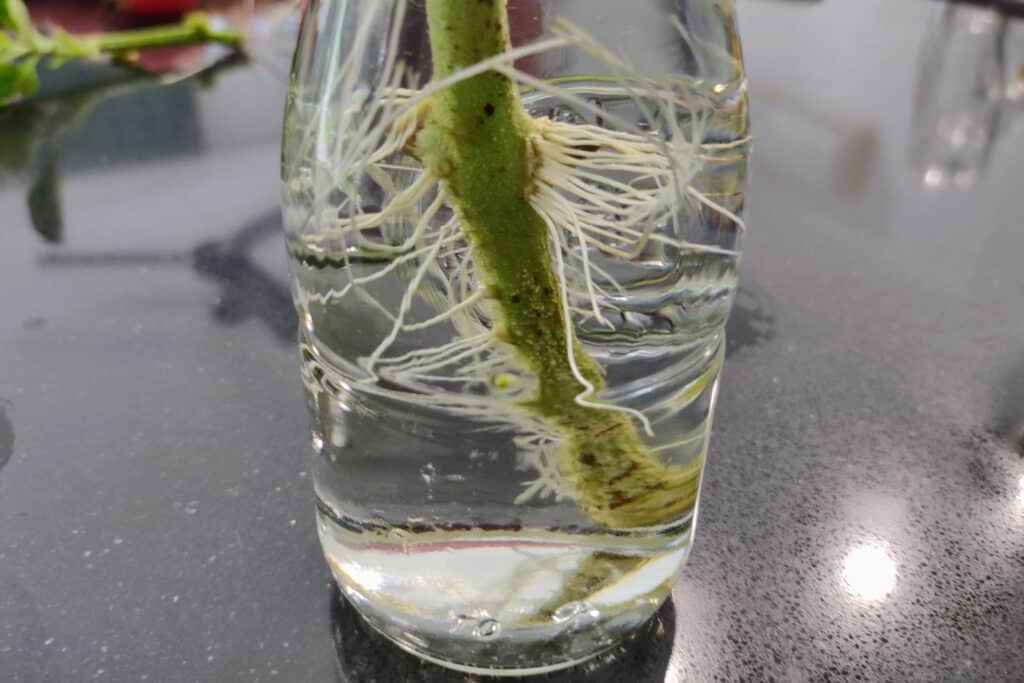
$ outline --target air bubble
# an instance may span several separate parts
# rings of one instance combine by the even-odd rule
[[[601,614],[599,610],[593,609],[582,610],[574,616],[569,624],[570,630],[576,632],[590,629],[593,625],[599,621]]]
[[[579,602],[570,602],[557,609],[552,615],[553,621],[560,623],[568,621],[577,616],[583,609],[583,605]]]
[[[548,118],[554,121],[565,123],[578,124],[586,123],[585,119],[573,108],[564,104],[560,104],[552,107],[548,113]]]
[[[501,628],[500,622],[494,619],[482,619],[473,631],[473,636],[479,639],[484,640],[495,638],[500,634]]]

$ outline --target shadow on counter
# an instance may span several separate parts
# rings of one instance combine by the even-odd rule
[[[992,430],[997,437],[1006,441],[1020,456],[1024,457],[1024,355],[1022,355],[1016,364],[1007,371],[994,396],[994,418]]]
[[[741,284],[737,292],[731,313],[726,325],[726,353],[728,358],[745,348],[756,348],[772,341],[776,337],[774,307],[771,298],[763,289]]]
[[[45,78],[38,96],[0,108],[0,177],[24,175],[27,186],[26,202],[32,227],[46,243],[61,243],[64,239],[64,218],[61,197],[61,181],[63,174],[93,170],[98,161],[105,166],[131,165],[153,160],[173,159],[201,153],[204,146],[196,96],[196,88],[210,88],[220,74],[248,62],[237,54],[203,66],[186,80],[179,74],[164,75],[106,65],[73,62],[58,70],[44,70]]]
[[[10,408],[10,403],[0,398],[0,472],[7,465],[13,456],[14,438],[15,438],[12,421],[7,413]]]
[[[674,644],[675,609],[671,597],[659,610],[633,637],[608,653],[577,667],[549,674],[529,677],[497,678],[455,673],[451,670],[423,661],[401,649],[367,625],[335,585],[331,590],[330,617],[339,683],[364,683],[368,681],[400,681],[404,683],[449,683],[454,680],[470,683],[487,680],[529,683],[618,683],[622,681],[637,680],[653,683],[665,680]]]
[[[188,251],[58,251],[45,254],[40,260],[40,266],[57,268],[77,267],[189,266],[203,279],[213,281],[220,289],[211,312],[216,324],[233,326],[254,318],[262,321],[279,341],[293,345],[296,339],[297,317],[287,284],[276,279],[252,260],[248,252],[256,243],[268,238],[279,239],[282,231],[280,214],[276,208],[242,225],[234,234],[224,239],[204,241]]]

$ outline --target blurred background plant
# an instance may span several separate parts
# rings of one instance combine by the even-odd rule
[[[175,146],[188,150],[197,133],[190,127],[192,100],[179,88],[167,87],[186,79],[195,79],[201,88],[209,86],[223,73],[250,61],[253,48],[265,46],[282,19],[293,14],[294,2],[249,0],[33,0],[0,0],[0,181],[22,175],[27,181],[26,201],[32,226],[43,240],[53,243],[63,240],[64,223],[60,198],[61,142],[65,134],[85,126],[97,105],[146,89],[154,101],[150,127],[154,130],[174,128]],[[145,131],[123,130],[128,137],[144,135],[162,149],[159,136]]]
[[[182,13],[195,7],[197,0],[124,0],[114,7],[73,2],[43,2],[29,7],[20,0],[0,0],[0,103],[7,103],[16,98],[34,95],[39,89],[39,68],[56,69],[73,60],[96,62],[108,60],[150,69],[175,68],[174,62],[152,61],[154,55],[145,55],[151,49],[192,45],[217,44],[229,50],[241,50],[244,40],[244,31],[233,28],[225,16],[198,12]]]

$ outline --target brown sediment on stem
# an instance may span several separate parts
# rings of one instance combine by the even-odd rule
[[[619,581],[627,574],[640,568],[651,561],[650,557],[645,557],[599,552],[589,557],[581,563],[556,597],[543,605],[538,611],[535,618],[546,620],[552,618],[559,609],[569,604],[586,601],[603,589],[611,586]]]
[[[530,620],[539,623],[556,618],[558,611],[568,605],[575,603],[585,603],[598,593],[623,581],[628,581],[631,575],[655,560],[649,556],[623,555],[605,552],[598,552],[590,556],[577,568],[558,594],[545,603]],[[670,593],[675,579],[674,575],[660,583],[649,591],[617,604],[611,611],[605,610],[602,616],[606,619],[616,612],[627,610],[643,602],[660,604]]]

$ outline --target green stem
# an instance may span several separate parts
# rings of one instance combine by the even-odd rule
[[[111,33],[91,35],[88,39],[94,41],[100,51],[107,53],[116,53],[147,48],[213,42],[237,49],[243,45],[244,38],[239,32],[215,30],[211,27],[208,18],[199,12],[187,16],[179,24],[121,31]]]
[[[538,380],[536,394],[526,407],[557,425],[567,439],[558,457],[560,469],[579,494],[581,508],[596,521],[612,528],[642,527],[670,519],[690,508],[695,501],[701,462],[686,468],[665,466],[644,444],[631,418],[626,413],[580,405],[575,398],[585,389],[573,372],[567,353],[571,343],[579,372],[598,392],[605,386],[601,367],[581,346],[565,320],[559,283],[552,266],[547,225],[529,202],[538,159],[530,141],[536,127],[520,102],[517,84],[497,71],[488,71],[438,92],[431,103],[416,143],[416,152],[426,166],[442,180],[479,259],[483,281],[501,313],[495,333],[514,348]],[[506,0],[426,0],[435,79],[441,79],[510,48]]]

